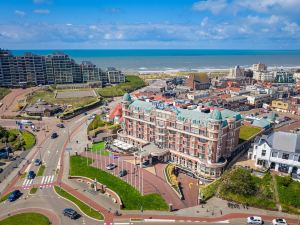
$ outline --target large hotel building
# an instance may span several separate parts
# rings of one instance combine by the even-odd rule
[[[139,100],[133,100],[129,94],[125,94],[122,103],[123,118],[122,129],[118,133],[118,139],[132,145],[140,147],[140,152],[145,158],[153,156],[163,157],[162,161],[170,161],[176,164],[181,168],[191,172],[199,177],[204,177],[212,179],[219,177],[221,175],[226,164],[226,158],[230,156],[235,149],[239,142],[239,132],[241,124],[241,114],[225,109],[220,110],[216,109],[212,110],[201,108],[192,110],[179,108],[162,103]],[[150,154],[143,154],[145,148]],[[151,150],[155,153],[151,155]]]

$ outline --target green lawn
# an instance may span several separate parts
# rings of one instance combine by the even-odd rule
[[[104,156],[108,156],[109,155],[109,151],[105,150],[105,142],[98,142],[100,143],[95,143],[91,145],[93,146],[89,149],[93,152],[97,152],[96,153]]]
[[[45,216],[41,214],[35,213],[23,213],[12,216],[11,216],[1,221],[0,220],[0,225],[40,225],[49,225],[51,224],[48,218]]]
[[[82,176],[87,177],[93,179],[93,181],[96,177],[98,181],[114,191],[119,195],[121,199],[125,209],[130,210],[139,210],[143,205],[143,209],[148,210],[168,210],[168,206],[164,199],[160,195],[156,194],[150,194],[143,196],[133,187],[119,178],[112,175],[104,171],[87,165],[87,160],[85,157],[75,156],[71,156],[70,161],[70,176]],[[92,160],[88,158],[88,163],[91,164]]]
[[[122,96],[123,95],[127,92],[131,92],[138,89],[143,87],[146,85],[145,83],[140,77],[131,75],[130,76],[126,76],[126,81],[125,83],[121,83],[117,85],[109,87],[98,89],[98,92],[101,96],[106,97]]]
[[[55,188],[56,193],[65,198],[71,201],[79,207],[82,211],[83,212],[87,215],[95,219],[99,220],[103,220],[103,215],[99,212],[91,208],[87,205],[72,195],[67,192],[63,189],[57,186],[53,187]]]
[[[34,187],[30,189],[30,194],[35,194],[38,190],[38,188],[36,187]]]
[[[35,136],[31,133],[25,130],[24,130],[20,132],[19,130],[15,129],[9,129],[8,131],[7,129],[8,135],[8,145],[12,147],[15,150],[21,150],[23,146],[25,149],[26,150],[30,149],[35,145],[36,141],[36,140]],[[21,137],[20,139],[20,135],[21,133]]]
[[[4,98],[7,94],[9,94],[11,90],[7,88],[0,87],[0,100]]]
[[[44,89],[35,91],[33,94],[28,95],[27,100],[27,102],[31,104],[35,103],[40,99],[41,99],[51,104],[68,105],[72,105],[73,108],[84,106],[96,101],[97,99],[97,97],[92,97],[72,98],[55,98],[55,94],[53,88],[47,88],[49,89]]]
[[[292,179],[292,178],[287,176],[287,177],[276,176],[277,186],[279,198],[281,204],[283,209],[288,212],[300,214],[300,183],[293,180]]]
[[[41,165],[38,170],[37,175],[38,176],[43,176],[45,169],[46,168],[45,165]]]
[[[26,150],[31,148],[35,145],[36,141],[36,140],[35,136],[31,133],[27,131],[22,131],[21,134],[22,132],[22,136],[25,142],[25,146],[24,146]]]
[[[254,135],[255,135],[261,131],[262,129],[257,127],[242,125],[240,128],[240,136],[239,134],[240,143],[248,140]]]

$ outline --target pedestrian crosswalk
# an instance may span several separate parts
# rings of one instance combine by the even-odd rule
[[[54,176],[55,175],[50,175],[48,176],[43,176],[42,179],[40,186],[40,188],[48,188],[53,186]]]
[[[29,189],[33,182],[33,179],[25,179],[22,185],[22,189],[25,189],[23,190]]]
[[[48,188],[53,187],[54,183],[55,175],[48,175],[40,178],[40,177],[33,179],[24,179],[24,180],[21,186],[21,189],[26,190],[27,190],[34,186],[34,187],[38,187],[42,189],[44,188]]]

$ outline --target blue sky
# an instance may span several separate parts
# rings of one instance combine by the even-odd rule
[[[0,47],[12,49],[96,49],[122,48],[129,49],[135,48],[144,49],[152,48],[171,49],[203,48],[210,49],[300,49],[300,0],[171,0],[29,0],[1,0],[0,5]]]

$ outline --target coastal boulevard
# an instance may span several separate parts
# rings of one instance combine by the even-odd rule
[[[36,133],[37,141],[36,146],[30,152],[24,162],[7,177],[5,181],[0,184],[1,197],[18,188],[23,194],[19,199],[13,202],[4,201],[0,203],[0,219],[21,212],[39,212],[48,216],[53,225],[84,224],[147,224],[187,224],[191,223],[196,224],[246,224],[246,217],[251,215],[248,213],[226,213],[216,216],[201,215],[192,217],[187,211],[183,216],[175,213],[149,212],[142,214],[138,212],[125,212],[120,216],[115,216],[107,207],[106,202],[98,201],[88,197],[88,195],[78,188],[72,186],[68,179],[68,163],[70,154],[74,154],[78,150],[83,151],[83,142],[77,138],[80,136],[85,139],[82,134],[86,133],[89,115],[80,115],[64,122],[65,128],[59,128],[55,125],[60,122],[58,119],[50,118],[44,119],[42,123],[45,129]],[[68,190],[72,190],[73,195],[92,208],[102,213],[104,217],[104,221],[97,221],[85,215],[72,203],[62,198],[56,194],[53,187],[56,185]],[[42,160],[45,167],[43,174],[32,180],[28,180],[26,176],[21,176],[32,170],[38,173],[38,168],[33,162],[37,158]],[[62,211],[65,208],[73,208],[82,216],[76,220],[71,220],[70,218],[63,216]],[[16,128],[15,121],[1,119],[0,125],[12,128]],[[277,212],[270,213],[263,217],[265,224],[270,224],[271,219],[276,218]],[[297,217],[287,216],[293,218],[288,222],[291,224],[297,224]],[[29,193],[32,186],[39,189],[34,195]],[[109,108],[112,108],[121,100],[110,103]],[[52,139],[51,135],[54,131],[58,134],[57,138]],[[89,112],[89,114],[99,112],[99,109]],[[257,210],[255,215],[260,215],[261,210]],[[132,218],[141,219],[143,220],[130,221]]]

